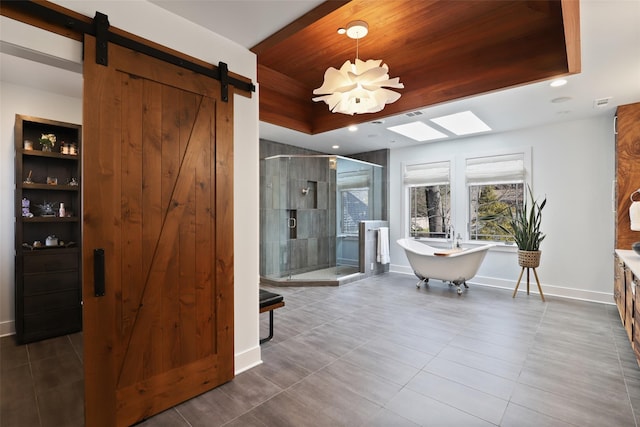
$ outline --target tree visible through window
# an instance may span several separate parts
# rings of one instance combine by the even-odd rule
[[[524,193],[524,183],[512,183],[508,184],[469,185],[470,229],[470,240],[513,241],[510,237],[500,226],[510,229],[509,218],[510,207],[514,211],[518,208],[522,208]]]
[[[431,185],[429,186],[414,186],[409,188],[410,204],[410,235],[413,237],[437,237],[442,238],[446,236],[447,226],[450,222],[450,185]]]

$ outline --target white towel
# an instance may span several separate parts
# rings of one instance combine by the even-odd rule
[[[377,262],[382,264],[386,264],[390,263],[389,246],[389,231],[388,227],[380,227],[378,230],[377,253]]]
[[[630,221],[630,227],[632,231],[640,231],[640,201],[633,201],[629,209]]]

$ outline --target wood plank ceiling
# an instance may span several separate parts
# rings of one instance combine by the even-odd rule
[[[580,72],[579,19],[579,4],[577,0],[352,0],[348,1],[328,1],[250,49],[257,54],[260,91],[260,120],[309,134],[315,134],[400,113],[414,111],[431,105],[551,78]],[[330,112],[325,102],[312,102],[312,90],[322,85],[325,70],[331,66],[338,68],[347,60],[355,60],[356,42],[345,35],[338,35],[336,30],[354,20],[365,20],[369,26],[369,34],[359,41],[359,59],[382,59],[390,68],[390,77],[399,77],[405,88],[399,90],[401,98],[378,113],[352,116]]]

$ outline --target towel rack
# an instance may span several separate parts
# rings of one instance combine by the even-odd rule
[[[640,195],[640,188],[635,191],[631,193],[630,198],[630,199],[632,202],[636,202],[636,200],[634,200],[634,197],[636,194]],[[638,201],[640,201],[639,199]]]

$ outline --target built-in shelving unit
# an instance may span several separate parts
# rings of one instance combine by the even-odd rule
[[[80,252],[81,232],[80,150],[81,144],[81,125],[21,115],[16,115],[15,128],[15,163],[16,179],[15,202],[15,282],[16,334],[18,343],[25,343],[79,331],[82,327],[81,272]],[[56,143],[49,151],[44,151],[39,141],[43,134],[55,134]]]

